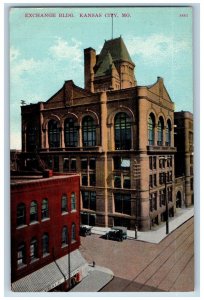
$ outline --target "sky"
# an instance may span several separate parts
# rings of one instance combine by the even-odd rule
[[[131,57],[135,65],[135,77],[139,86],[152,84],[156,82],[158,76],[163,77],[165,85],[177,111],[183,110],[193,112],[193,85],[192,44],[192,12],[190,7],[77,7],[22,8],[11,8],[9,17],[10,45],[10,149],[21,149],[21,99],[28,104],[47,100],[61,88],[66,80],[73,80],[75,84],[83,88],[84,84],[83,50],[91,46],[99,54],[105,40],[112,39],[112,18],[109,14],[113,13],[113,39],[122,36]],[[52,17],[42,17],[42,14],[52,14]]]

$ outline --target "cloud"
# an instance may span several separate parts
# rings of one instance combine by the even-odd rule
[[[81,42],[78,41],[74,39],[71,39],[71,41],[69,43],[61,38],[57,38],[53,46],[50,47],[49,51],[54,58],[61,60],[65,60],[65,59],[69,60],[71,59],[76,62],[81,63],[82,59],[82,51],[80,47],[81,47]]]
[[[139,56],[145,61],[150,62],[154,62],[158,61],[162,62],[167,59],[174,59],[180,54],[185,51],[190,49],[190,46],[189,42],[184,39],[182,40],[176,39],[172,36],[168,36],[161,34],[153,34],[153,35],[143,38],[145,37],[130,37],[130,35],[127,39],[127,47],[129,52],[131,56],[135,55]]]

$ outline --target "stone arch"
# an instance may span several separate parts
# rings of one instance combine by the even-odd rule
[[[127,115],[131,118],[132,122],[135,122],[135,118],[134,114],[132,110],[126,106],[121,105],[117,108],[116,108],[108,115],[107,120],[107,125],[111,125],[114,124],[114,119],[117,113],[123,113],[121,112],[127,113]]]
[[[59,128],[61,126],[61,122],[60,117],[54,114],[51,114],[48,118],[47,116],[42,125],[42,129],[48,129],[48,123],[50,120],[54,120],[58,122],[59,122]]]
[[[93,110],[86,109],[84,113],[80,115],[80,117],[78,119],[80,126],[82,126],[82,122],[83,118],[87,116],[91,116],[94,120],[96,125],[99,126],[100,123],[99,118],[96,112],[92,111]]]
[[[71,112],[68,112],[62,116],[61,119],[61,125],[63,128],[64,122],[67,118],[71,118],[75,119],[78,124],[79,122],[79,118],[76,114]]]

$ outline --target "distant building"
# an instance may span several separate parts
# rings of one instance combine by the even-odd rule
[[[176,126],[175,131],[175,145],[177,149],[175,156],[175,170],[176,182],[182,179],[183,183],[183,187],[182,192],[178,187],[176,190],[176,207],[186,206],[190,206],[194,204],[193,180],[193,167],[194,155],[193,132],[193,114],[185,111],[175,112],[174,117],[174,122]]]
[[[84,49],[84,63],[85,85],[84,89],[77,86],[70,80],[65,82],[62,88],[47,101],[21,107],[22,117],[22,150],[21,159],[26,167],[33,167],[37,164],[33,155],[36,151],[47,166],[57,172],[77,171],[81,176],[80,182],[81,206],[81,223],[99,226],[125,226],[129,229],[133,229],[137,226],[141,230],[148,230],[155,224],[159,224],[166,220],[166,197],[168,201],[168,211],[171,218],[176,212],[175,175],[175,159],[176,148],[174,144],[174,105],[166,89],[162,78],[158,77],[154,84],[147,86],[138,86],[134,73],[135,66],[121,37],[105,42],[101,51],[98,55],[93,48]]]
[[[78,250],[80,244],[79,229],[80,208],[79,199],[79,175],[68,175],[54,176],[47,178],[43,178],[39,176],[11,177],[11,276],[12,290],[18,292],[25,292],[50,291],[54,289],[64,290],[75,281],[80,281],[86,272],[86,262]]]

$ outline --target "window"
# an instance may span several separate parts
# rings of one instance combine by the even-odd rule
[[[68,201],[67,196],[65,193],[62,197],[61,202],[61,212],[63,213],[64,212],[68,212],[68,202],[67,204]]]
[[[30,125],[29,123],[26,130],[27,144],[27,151],[32,151],[36,149],[37,136],[38,130],[37,126],[34,124],[30,123]]]
[[[153,156],[153,169],[156,169],[156,161],[157,157],[155,156]]]
[[[126,113],[117,113],[115,117],[115,149],[118,150],[126,150],[131,149],[131,120]]]
[[[71,171],[76,171],[76,158],[71,158]]]
[[[114,170],[130,170],[130,160],[129,158],[115,157],[113,158],[114,164]]]
[[[60,147],[60,129],[58,124],[60,123],[54,120],[50,120],[48,123],[48,133],[49,147],[52,148]]]
[[[157,193],[154,193],[150,194],[150,200],[149,198],[150,202],[150,211],[157,210]]]
[[[156,186],[157,184],[157,175],[155,173],[153,176],[153,185]]]
[[[82,158],[81,161],[81,169],[83,170],[87,170],[88,165],[88,161],[87,158]]]
[[[121,188],[121,176],[114,176],[114,187],[119,188]]]
[[[128,176],[124,176],[123,179],[123,188],[131,189],[130,188],[131,184],[130,177]]]
[[[72,243],[74,241],[76,241],[76,226],[73,222],[72,226],[71,239]]]
[[[153,179],[152,175],[149,175],[149,187],[153,187]]]
[[[154,145],[154,137],[155,133],[154,135],[155,122],[155,118],[153,114],[150,114],[149,118],[148,119],[148,144],[150,145]]]
[[[96,184],[96,176],[94,173],[89,175],[90,181],[90,186],[95,186]]]
[[[64,135],[65,147],[75,147],[77,146],[78,138],[78,127],[74,120],[75,119],[69,118],[65,120],[64,125]]]
[[[82,176],[82,185],[84,186],[88,186],[88,176],[84,174]]]
[[[165,190],[161,190],[160,189],[159,194],[160,208],[162,205],[165,205]]]
[[[62,233],[62,246],[68,245],[68,231],[67,226],[63,226]]]
[[[159,182],[160,184],[164,184],[165,182],[165,180],[166,174],[163,172],[159,174]]]
[[[42,252],[43,256],[47,256],[45,255],[49,254],[49,237],[47,233],[45,233],[44,235],[43,233],[42,242]]]
[[[96,159],[94,158],[90,158],[89,164],[89,168],[92,170],[95,170],[96,168]]]
[[[74,210],[76,210],[76,196],[74,192],[71,194],[71,208],[72,212]]]
[[[163,144],[163,135],[164,123],[162,118],[160,116],[158,123],[158,131],[157,129],[158,133],[158,139],[157,144],[160,146],[164,145]]]
[[[65,171],[69,171],[69,158],[64,158],[63,165],[63,170]]]
[[[31,240],[30,247],[30,257],[31,261],[37,259],[38,257],[38,249],[37,240],[38,239],[34,238]]]
[[[130,215],[131,213],[131,195],[129,194],[123,194],[117,193],[115,194],[114,195],[114,200],[115,208],[115,212],[122,213],[122,214],[126,214]]]
[[[18,246],[17,255],[17,266],[20,267],[26,264],[26,250],[25,243],[23,242]]]
[[[49,217],[48,202],[48,200],[47,199],[43,199],[42,204],[41,218],[44,219]]]
[[[83,208],[92,210],[96,210],[96,192],[90,191],[82,191],[82,198]]]
[[[167,159],[167,167],[172,167],[172,156],[169,156]]]
[[[166,130],[166,146],[170,146],[171,144],[171,124],[170,120],[167,121]]]
[[[26,209],[25,204],[22,203],[18,205],[17,208],[17,226],[25,225],[26,223]]]
[[[152,156],[150,156],[149,159],[149,169],[152,170],[153,169],[153,165]]]
[[[30,207],[30,222],[33,222],[38,221],[38,214],[37,203],[36,201],[32,201]]]
[[[96,126],[94,121],[92,117],[88,116],[87,116],[83,118],[82,125],[83,142],[83,146],[95,146],[96,144]]]

